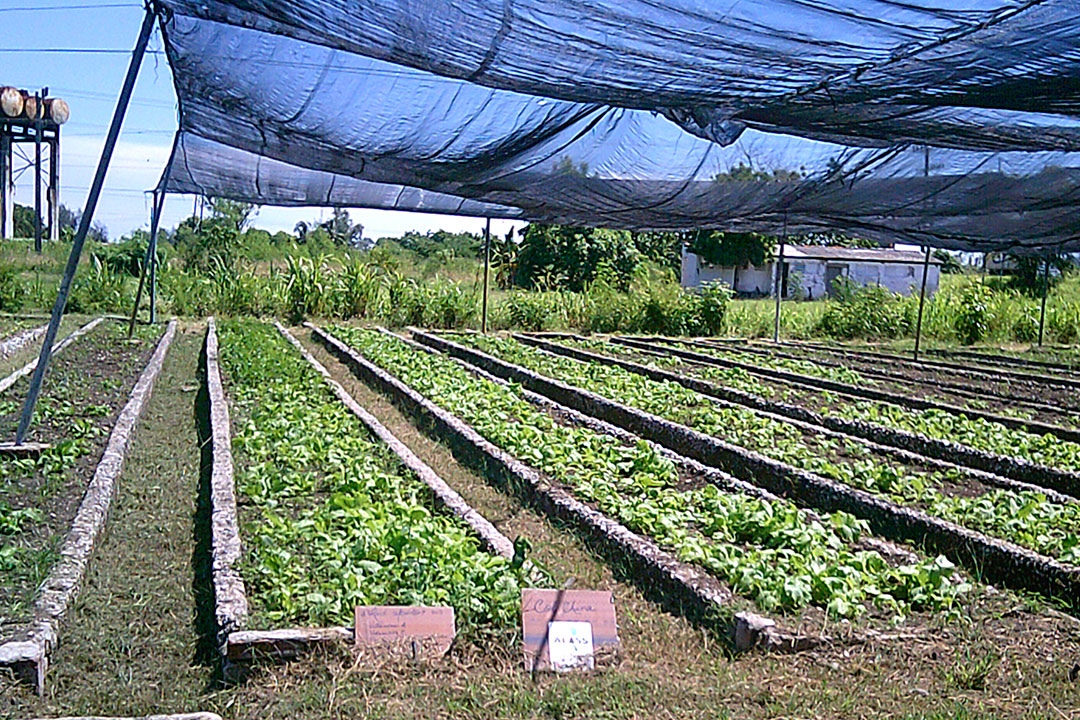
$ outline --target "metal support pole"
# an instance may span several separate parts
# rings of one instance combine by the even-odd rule
[[[151,324],[155,322],[154,302],[156,298],[153,286],[156,278],[154,272],[156,249],[156,243],[160,214],[164,199],[164,193],[154,189],[153,194],[151,214],[150,236],[148,242],[148,246],[140,272],[140,277],[132,313],[129,324],[128,339],[132,338],[138,312],[148,273],[150,274],[150,283],[151,307],[150,320]]]
[[[780,243],[779,257],[776,266],[776,273],[774,286],[775,298],[774,333],[773,340],[774,343],[778,343],[780,320],[781,296],[784,255],[786,239],[786,219],[785,222],[785,231]]]
[[[103,149],[73,243],[45,336],[39,358],[22,411],[16,435],[16,444],[22,444],[28,431],[59,326],[70,293],[72,281],[78,266],[81,254],[129,102],[137,76],[154,24],[156,14],[151,5],[147,5],[144,19],[118,100]]]
[[[918,362],[921,337],[921,330],[923,317],[928,270],[931,248],[926,245],[920,295],[920,299],[914,350],[914,360]]]
[[[0,127],[0,239],[12,239],[12,231],[11,210],[9,204],[9,199],[11,195],[10,179],[11,175],[11,140],[7,127]]]
[[[149,321],[151,325],[156,324],[156,300],[157,240],[161,214],[165,196],[164,189],[160,193],[160,199],[157,198],[157,192],[155,192],[156,209],[153,216],[151,233],[149,241],[150,261]]]
[[[59,226],[60,176],[60,126],[57,125],[50,143],[50,157],[48,195],[49,219],[49,241],[56,242],[60,240]]]
[[[44,114],[44,102],[45,98],[42,93],[35,93],[37,112],[34,125],[35,158],[34,175],[35,187],[34,248],[36,253],[42,253],[42,200],[41,193],[42,171],[42,155],[41,151],[42,131],[42,121]]]
[[[487,332],[488,300],[489,273],[490,257],[490,235],[491,219],[487,217],[485,228],[484,270],[483,283],[482,320],[481,330],[485,335]]]
[[[1039,325],[1038,343],[1039,347],[1043,346],[1045,314],[1049,283],[1049,266],[1050,268],[1049,256],[1044,261],[1043,283],[1041,305]]]

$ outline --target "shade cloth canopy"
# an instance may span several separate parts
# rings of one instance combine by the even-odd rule
[[[669,0],[577,3],[564,0],[323,2],[314,0],[164,0],[163,30],[180,102],[180,129],[165,190],[196,192],[270,204],[378,207],[630,228],[675,229],[708,227],[769,232],[840,232],[961,249],[1070,250],[1080,248],[1077,216],[1080,156],[1078,4],[1063,2],[798,2],[767,0],[723,4]]]

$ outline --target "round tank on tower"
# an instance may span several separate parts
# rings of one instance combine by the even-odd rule
[[[70,110],[68,104],[62,98],[50,98],[45,101],[46,118],[54,123],[58,125],[63,124],[68,121],[70,114]]]
[[[22,114],[24,107],[24,100],[23,93],[16,88],[8,86],[0,87],[0,110],[5,115],[9,117],[17,117]]]

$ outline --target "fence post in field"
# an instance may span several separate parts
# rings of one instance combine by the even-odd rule
[[[1043,283],[1041,303],[1038,338],[1038,344],[1041,348],[1043,344],[1044,334],[1044,324],[1049,282],[1049,271],[1050,265],[1049,256],[1044,259]]]
[[[40,254],[42,250],[42,236],[43,232],[42,221],[42,200],[41,193],[42,171],[42,155],[41,146],[45,96],[47,92],[47,88],[44,92],[36,93],[36,116],[34,126],[35,156],[34,169],[35,195],[34,246],[35,252]]]
[[[141,62],[144,56],[156,16],[153,5],[147,5],[144,20],[130,62],[83,212],[73,241],[73,245],[62,278],[38,361],[22,411],[16,434],[15,444],[22,444],[27,433],[51,354],[51,350],[69,297],[72,283],[111,159],[127,109]]]
[[[487,217],[485,228],[484,261],[483,288],[482,313],[482,318],[481,331],[486,334],[487,330],[488,300],[489,271],[490,257],[490,235],[491,219]]]
[[[140,277],[128,330],[128,340],[132,337],[148,271],[150,276],[150,324],[155,323],[156,277],[156,244],[161,210],[164,200],[164,190],[154,189],[152,197],[150,234],[148,241],[148,246],[140,272]],[[167,177],[168,165],[165,172]]]
[[[926,246],[925,252],[920,295],[919,310],[918,315],[914,351],[914,360],[918,362],[921,337],[921,330],[923,317],[928,270],[930,255],[930,246]]]
[[[775,300],[774,331],[773,342],[778,343],[780,320],[781,297],[784,254],[786,239],[786,217],[785,220],[785,230],[780,242],[779,255],[776,265],[774,288]]]

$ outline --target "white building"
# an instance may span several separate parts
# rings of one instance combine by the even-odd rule
[[[781,279],[782,296],[786,298],[817,299],[834,294],[836,278],[843,277],[861,285],[879,285],[900,294],[918,293],[922,280],[924,252],[876,248],[872,249],[786,245]],[[682,257],[681,285],[688,288],[719,281],[741,294],[765,296],[773,294],[777,261],[772,261],[758,267],[748,265],[740,268],[714,266],[704,262],[701,257],[684,249]],[[939,285],[941,262],[931,257],[927,273],[926,292],[933,295]]]

